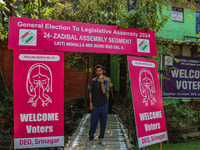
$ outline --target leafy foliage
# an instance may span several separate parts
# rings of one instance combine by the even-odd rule
[[[13,98],[12,93],[8,88],[6,84],[2,78],[0,78],[0,134],[12,134],[13,132]]]
[[[41,2],[31,0],[27,3],[26,1],[24,5],[18,6],[20,2],[13,0],[9,5],[13,6],[8,9],[7,7],[7,3],[1,2],[0,5],[0,11],[1,15],[0,22],[0,40],[7,40],[8,30],[8,20],[9,16],[7,16],[7,12],[11,12],[15,10],[13,14],[18,17],[48,19],[51,20],[58,20],[80,22],[91,23],[109,25],[116,25],[120,27],[129,28],[137,28],[157,31],[161,30],[164,25],[168,19],[170,15],[163,15],[163,9],[168,9],[172,1],[179,3],[188,3],[188,0],[179,0],[181,1],[173,0],[138,0],[137,5],[134,10],[128,11],[128,5],[127,0],[78,0],[68,1],[64,4],[56,0],[50,0],[50,2],[54,3],[54,6],[50,8],[48,7],[39,7]],[[190,1],[190,7],[194,8],[195,4],[194,0]],[[39,10],[41,10],[41,13],[39,13]],[[41,14],[41,18],[39,16]]]
[[[16,6],[14,7],[19,9],[20,10],[16,11],[15,12],[17,17],[32,18],[38,19],[39,18],[38,5],[35,1],[30,0],[29,2],[24,5],[20,5],[19,8],[17,7],[19,6],[14,5],[12,6]]]
[[[79,22],[99,24],[110,25],[116,25],[120,27],[129,28],[136,28],[159,31],[164,25],[169,17],[169,15],[163,15],[162,12],[163,6],[157,4],[157,1],[151,0],[150,1],[142,0],[139,1],[137,7],[133,10],[129,12],[127,6],[127,0],[97,0],[99,1],[93,0],[79,0],[72,3],[67,1],[64,5],[59,2],[55,3],[54,7],[50,8],[44,8],[42,16],[43,19],[58,20],[72,21]],[[160,13],[159,17],[157,14],[157,6]]]
[[[0,20],[0,40],[4,41],[5,40],[8,38],[8,23],[7,12],[9,12],[9,10],[6,6],[6,5],[3,1],[1,2],[0,3],[0,15],[4,17],[1,17]]]
[[[188,124],[198,124],[200,119],[200,112],[195,110],[190,106],[185,104],[178,104],[175,103],[165,106],[165,113],[166,119],[167,117],[172,118],[172,120],[176,122],[178,126],[183,127],[184,127]]]
[[[138,4],[134,10],[129,11],[126,9],[125,9],[119,13],[118,22],[118,26],[121,26],[125,28],[136,28],[148,30],[153,30],[157,31],[161,29],[167,21],[169,17],[169,15],[164,15],[163,16],[162,11],[165,7],[164,8],[161,4],[160,6],[157,1],[151,0],[148,1],[144,0],[140,0],[138,3]],[[159,11],[160,13],[160,14],[158,13]]]
[[[54,6],[55,7],[49,8],[50,7],[43,8],[43,12],[42,17],[44,19],[55,20],[70,21],[75,21],[77,20],[75,16],[75,13],[74,12],[72,3],[67,2],[64,4],[59,3],[61,2],[56,2]]]
[[[194,110],[191,106],[184,104],[179,104],[174,101],[173,103],[168,105],[164,107],[165,111],[166,122],[167,126],[169,141],[171,143],[176,143],[182,139],[183,138],[180,138],[183,133],[188,133],[188,131],[191,131],[192,127],[194,127],[198,126],[200,122],[199,123],[200,115],[200,111]]]
[[[5,25],[0,25],[0,40],[2,41],[6,41],[8,37],[8,24],[3,24]]]

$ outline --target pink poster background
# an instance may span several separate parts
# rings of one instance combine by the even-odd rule
[[[128,59],[130,75],[131,83],[132,93],[134,108],[136,123],[138,140],[139,144],[139,147],[143,147],[149,145],[164,141],[168,139],[167,135],[167,131],[164,111],[161,91],[157,66],[156,60],[128,56]],[[155,117],[155,113],[157,113],[157,117]]]
[[[19,50],[14,50],[14,128],[15,148],[42,147],[51,147],[56,145],[48,143],[46,145],[32,140],[32,142],[24,145],[24,141],[18,141],[21,139],[34,138],[38,138],[43,137],[43,139],[48,138],[59,137],[60,141],[54,142],[58,145],[63,145],[62,141],[64,134],[64,53],[62,52],[29,51]],[[31,114],[27,121],[22,121],[20,115],[24,115]],[[54,114],[53,120],[52,117],[46,120],[45,116],[49,113]],[[30,101],[35,96],[34,100],[38,99],[35,103]],[[49,101],[51,98],[51,102]],[[29,130],[29,134],[27,130]]]
[[[35,19],[21,18],[10,17],[9,26],[9,32],[8,49],[30,49],[41,50],[39,49],[48,50],[60,50],[64,51],[85,52],[101,53],[120,54],[136,55],[153,56],[157,56],[155,33],[154,31],[150,31],[138,29],[131,29],[133,28],[125,29],[119,28],[116,26],[100,25],[94,24],[82,23],[62,21]]]

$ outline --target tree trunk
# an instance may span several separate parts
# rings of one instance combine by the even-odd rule
[[[38,0],[38,9],[39,15],[39,19],[41,19],[41,15],[40,4],[40,0]]]
[[[84,106],[85,112],[87,112],[88,108],[87,102],[88,98],[88,87],[89,73],[89,68],[90,64],[88,63],[90,63],[89,58],[89,56],[87,56],[87,62],[88,60],[87,65],[87,73],[86,84],[85,93]]]
[[[123,102],[123,106],[122,107],[119,115],[121,116],[123,111],[125,108],[125,106],[127,99],[130,87],[130,83],[129,81],[128,85],[125,96]]]

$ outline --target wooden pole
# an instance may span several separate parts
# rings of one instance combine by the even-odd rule
[[[159,150],[162,150],[162,143],[163,142],[159,143]]]
[[[167,140],[167,144],[169,144],[169,140]]]

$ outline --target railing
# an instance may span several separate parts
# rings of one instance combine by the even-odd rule
[[[183,38],[184,42],[186,38],[188,40],[189,38],[193,39],[197,39],[196,40],[197,43],[198,41],[200,38],[200,37],[187,36],[184,36],[184,40]]]

